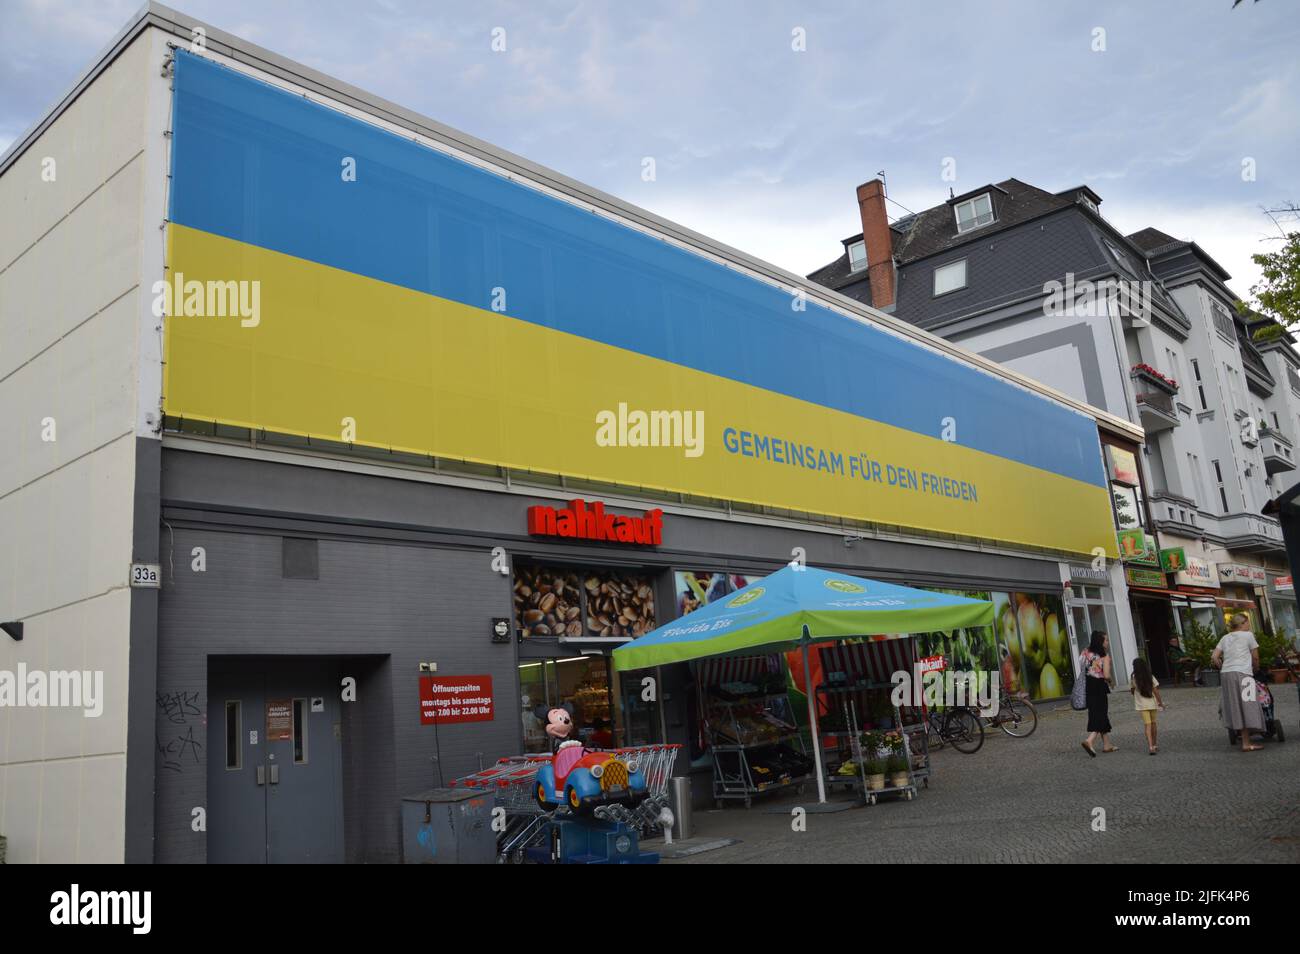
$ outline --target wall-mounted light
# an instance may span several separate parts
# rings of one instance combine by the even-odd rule
[[[0,623],[0,629],[9,635],[14,641],[23,641],[24,624],[20,621]]]

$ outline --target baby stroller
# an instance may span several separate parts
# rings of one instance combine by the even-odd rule
[[[1272,739],[1282,744],[1285,740],[1283,725],[1275,716],[1275,703],[1264,677],[1268,674],[1258,671],[1254,675],[1256,683],[1257,699],[1262,708],[1265,728],[1261,739]],[[1227,731],[1230,744],[1234,745],[1238,744],[1240,735],[1237,731],[1229,728]]]

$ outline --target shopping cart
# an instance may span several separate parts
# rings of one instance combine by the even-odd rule
[[[498,827],[498,860],[502,862],[522,862],[526,848],[543,840],[548,815],[537,802],[534,790],[537,768],[549,760],[549,756],[539,754],[501,758],[491,766],[452,781],[450,787],[478,789],[492,795],[495,808],[503,809],[503,816],[494,812],[493,824]]]
[[[666,797],[668,784],[678,752],[681,748],[681,744],[654,744],[650,745],[622,748],[615,750],[623,759],[635,759],[641,772],[645,775],[649,794],[653,796]]]
[[[545,839],[546,823],[551,815],[538,804],[535,791],[535,778],[539,766],[551,760],[546,753],[505,757],[488,767],[453,780],[449,785],[454,788],[470,788],[492,794],[495,808],[504,809],[503,827],[498,834],[498,857],[501,862],[521,862],[527,848]],[[648,797],[637,809],[611,815],[609,819],[635,825],[646,835],[663,827],[662,810],[667,803],[668,782],[679,750],[680,744],[655,744],[615,749],[615,753],[625,760],[635,760],[647,779]],[[493,815],[495,825],[501,816]]]

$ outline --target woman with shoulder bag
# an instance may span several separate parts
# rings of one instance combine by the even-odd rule
[[[1109,735],[1112,729],[1108,716],[1108,695],[1114,682],[1111,659],[1108,652],[1109,644],[1107,633],[1097,630],[1092,633],[1089,647],[1081,655],[1081,670],[1086,683],[1086,699],[1088,715],[1087,727],[1088,737],[1080,744],[1091,758],[1096,756],[1094,745],[1096,737],[1100,734],[1103,746],[1102,751],[1107,753],[1117,751],[1117,747],[1110,744]]]

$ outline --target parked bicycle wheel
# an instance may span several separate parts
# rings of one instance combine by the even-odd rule
[[[1035,707],[1029,701],[1017,698],[1003,701],[996,719],[998,727],[1009,736],[1017,738],[1026,738],[1036,730],[1038,718]]]
[[[955,708],[945,714],[943,728],[943,738],[958,751],[968,754],[978,751],[984,741],[984,729],[982,721],[975,712],[967,708]]]

